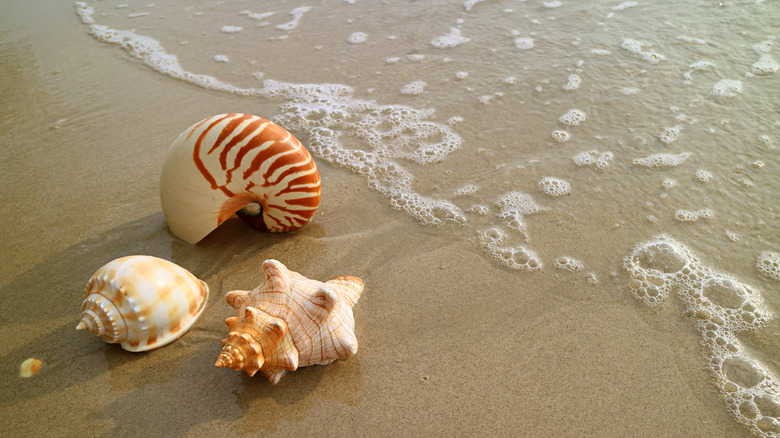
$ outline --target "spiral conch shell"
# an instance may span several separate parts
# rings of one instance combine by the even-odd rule
[[[317,168],[309,153],[297,139],[283,128],[265,119],[247,114],[221,114],[202,120],[186,130],[174,141],[163,165],[160,183],[160,194],[163,211],[171,231],[182,240],[194,244],[201,240],[234,213],[254,228],[273,232],[293,231],[308,223],[318,207],[321,191],[321,183]]]
[[[261,266],[267,278],[264,283],[252,291],[232,291],[227,294],[226,300],[239,314],[226,320],[230,333],[222,342],[223,348],[216,362],[215,366],[242,370],[251,376],[261,370],[271,384],[275,384],[288,370],[293,371],[300,367],[318,364],[328,364],[337,359],[349,357],[357,352],[358,345],[354,330],[354,321],[352,309],[362,293],[363,283],[361,279],[353,276],[340,276],[324,283],[306,278],[300,274],[289,270],[281,263],[275,260],[266,260]]]
[[[92,332],[110,343],[120,343],[125,350],[136,352],[154,349],[169,344],[183,335],[194,323],[205,308],[209,291],[208,286],[185,269],[171,262],[151,256],[128,256],[113,260],[102,267],[90,278],[86,288],[86,297],[82,305],[82,317],[76,329]]]

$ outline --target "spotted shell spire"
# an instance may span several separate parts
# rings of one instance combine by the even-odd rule
[[[160,194],[163,211],[171,231],[183,240],[193,244],[201,240],[234,213],[255,229],[273,232],[285,232],[297,229],[309,222],[318,207],[321,193],[321,182],[317,168],[309,153],[297,139],[283,128],[263,118],[246,114],[219,114],[200,121],[183,132],[173,143],[163,165],[160,182]]]
[[[354,319],[352,310],[363,290],[363,280],[352,276],[341,276],[324,283],[309,279],[288,269],[281,263],[275,260],[267,260],[261,265],[267,280],[252,291],[231,291],[226,296],[226,301],[237,310],[237,315],[226,320],[230,334],[222,341],[223,347],[215,366],[246,371],[251,377],[260,370],[273,385],[288,371],[293,371],[300,367],[319,364],[328,364],[337,359],[349,357],[357,353],[358,345],[354,330]]]

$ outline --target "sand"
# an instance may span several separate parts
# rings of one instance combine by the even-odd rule
[[[549,270],[543,275],[519,275],[485,256],[476,245],[448,227],[430,228],[393,209],[356,174],[318,162],[323,181],[323,201],[313,221],[300,231],[282,235],[261,234],[233,218],[196,246],[185,244],[169,233],[159,204],[158,179],[163,157],[174,138],[193,122],[220,112],[249,112],[269,118],[277,113],[275,106],[207,91],[149,72],[122,52],[94,41],[78,23],[69,1],[38,6],[35,2],[11,1],[0,7],[0,64],[2,212],[0,280],[0,370],[0,436],[310,436],[749,436],[749,432],[729,415],[704,365],[705,355],[696,333],[673,305],[653,310],[637,304],[628,291],[625,274],[616,268],[635,242],[626,238],[622,254],[604,254],[603,265],[615,267],[615,274],[593,286],[564,272]],[[360,349],[357,356],[328,365],[299,369],[272,386],[265,379],[214,367],[232,309],[223,301],[226,291],[251,288],[262,282],[261,261],[275,257],[294,270],[321,281],[344,273],[362,277],[367,287],[354,312]],[[180,264],[211,285],[211,296],[205,314],[183,338],[157,351],[133,354],[76,329],[85,282],[94,271],[112,258],[133,254],[151,254]],[[41,358],[44,368],[30,379],[18,377],[18,366],[29,357]],[[535,243],[555,249],[555,237],[540,238]]]

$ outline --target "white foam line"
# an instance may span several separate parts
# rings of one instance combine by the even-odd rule
[[[265,95],[260,89],[247,89],[239,88],[227,83],[223,82],[212,76],[197,74],[185,71],[180,65],[176,55],[168,54],[158,41],[150,37],[136,34],[132,31],[117,30],[104,25],[90,24],[90,34],[99,40],[107,43],[119,45],[132,56],[142,61],[146,65],[156,71],[172,78],[182,80],[197,86],[208,89],[242,95]]]
[[[305,6],[296,8],[290,11],[289,15],[293,15],[294,18],[289,22],[276,26],[277,29],[289,31],[295,29],[299,24],[300,20],[305,13],[310,11],[312,7]]]

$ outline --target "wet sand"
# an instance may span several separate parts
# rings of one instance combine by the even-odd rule
[[[638,305],[629,294],[623,271],[592,286],[578,278],[550,270],[543,275],[519,275],[486,258],[476,245],[447,228],[427,228],[388,206],[360,177],[318,161],[323,181],[323,201],[313,222],[298,232],[272,236],[248,230],[239,220],[231,220],[195,247],[181,242],[168,232],[159,204],[158,181],[162,160],[174,138],[193,122],[220,112],[247,112],[271,118],[277,109],[248,99],[217,94],[147,72],[122,52],[97,43],[78,24],[69,1],[40,9],[19,1],[3,6],[1,39],[2,161],[3,182],[0,281],[0,361],[3,367],[0,436],[132,436],[136,435],[203,436],[234,434],[241,436],[444,436],[750,436],[728,413],[704,365],[705,356],[697,335],[672,305],[653,310]],[[214,366],[232,309],[223,301],[226,291],[251,288],[262,282],[261,261],[275,257],[294,270],[321,280],[346,273],[362,277],[367,288],[354,310],[360,350],[357,356],[328,365],[304,368],[285,376],[278,385]],[[75,329],[86,282],[94,271],[112,258],[133,254],[150,254],[181,264],[212,287],[207,310],[189,333],[168,347],[136,355]],[[30,379],[18,378],[18,365],[32,355],[44,361],[42,370]],[[602,257],[603,266],[617,266],[634,241],[626,239],[625,252]]]

